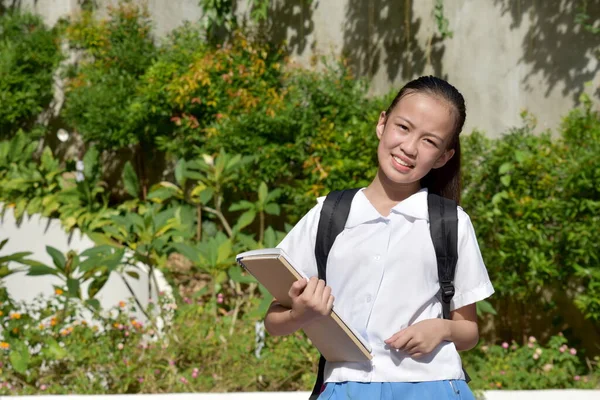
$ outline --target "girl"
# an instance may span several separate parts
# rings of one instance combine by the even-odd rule
[[[330,312],[335,298],[337,312],[368,341],[372,348],[373,359],[367,363],[327,362],[324,374],[326,385],[318,399],[475,399],[466,384],[458,351],[473,348],[479,339],[475,303],[491,295],[493,291],[468,214],[458,207],[458,260],[455,279],[455,293],[451,305],[451,320],[442,320],[442,306],[436,295],[439,289],[436,258],[429,230],[427,199],[428,191],[459,201],[460,157],[459,135],[466,117],[464,99],[458,90],[444,80],[430,76],[416,79],[401,89],[387,111],[381,113],[376,128],[379,143],[377,153],[379,166],[376,176],[369,186],[355,194],[343,232],[337,237],[329,254],[327,268],[328,285],[318,279],[314,248],[322,200],[306,214],[279,245],[311,280],[295,282],[291,288],[292,308],[288,310],[274,301],[267,314],[264,325],[271,335],[288,335]]]

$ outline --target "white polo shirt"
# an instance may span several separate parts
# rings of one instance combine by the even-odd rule
[[[336,239],[329,254],[327,269],[327,284],[333,289],[335,311],[368,341],[372,348],[373,360],[365,363],[326,363],[325,382],[414,382],[464,378],[459,354],[452,342],[443,342],[431,353],[419,359],[413,359],[401,352],[390,348],[383,342],[399,330],[423,320],[442,317],[441,302],[436,298],[439,288],[435,253],[429,230],[427,195],[427,189],[423,189],[395,206],[387,217],[380,215],[361,190],[355,195],[345,227]],[[486,298],[494,292],[478,246],[472,224],[467,214],[459,206],[458,211],[458,259],[455,278],[455,293],[451,305],[453,310]],[[318,276],[314,250],[319,218],[324,198],[318,198],[318,204],[305,215],[278,246],[288,254],[297,266],[309,277]]]

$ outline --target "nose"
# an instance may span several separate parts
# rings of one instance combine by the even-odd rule
[[[417,139],[413,136],[409,137],[408,136],[402,144],[401,142],[400,148],[407,156],[412,158],[416,157],[417,151]]]

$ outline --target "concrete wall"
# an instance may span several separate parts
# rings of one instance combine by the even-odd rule
[[[276,41],[287,41],[293,59],[307,67],[315,55],[347,55],[356,72],[371,81],[371,94],[381,94],[400,87],[409,79],[425,74],[433,74],[447,78],[464,93],[467,103],[468,116],[465,131],[469,132],[475,128],[482,129],[490,136],[497,136],[511,127],[521,125],[520,111],[527,109],[536,116],[541,129],[557,127],[565,114],[578,103],[579,97],[584,91],[598,96],[600,83],[599,37],[584,30],[573,22],[582,0],[460,0],[444,1],[445,15],[455,36],[441,41],[432,12],[435,0],[326,0],[271,0],[270,20],[265,27]],[[185,21],[196,21],[203,15],[197,0],[138,0],[146,3],[155,25],[157,35],[162,36]],[[50,25],[61,16],[76,13],[80,6],[80,0],[0,0],[5,6],[12,4],[34,10],[42,15]],[[596,26],[600,26],[600,0],[587,0],[588,13]],[[248,14],[248,0],[236,1],[237,13],[242,17]],[[93,0],[103,8],[117,0]]]
[[[52,265],[52,260],[46,251],[46,246],[52,246],[65,253],[71,249],[79,253],[94,246],[94,242],[77,230],[70,235],[66,233],[58,220],[45,218],[38,215],[24,218],[20,224],[15,220],[12,209],[7,209],[4,215],[0,220],[0,241],[9,238],[8,242],[0,252],[0,256],[26,251],[33,253],[28,258],[41,262],[47,265]],[[37,296],[43,296],[47,298],[54,295],[54,285],[64,286],[64,282],[53,276],[28,276],[23,273],[19,272],[2,279],[2,283],[7,289],[12,298],[17,301],[31,303]],[[158,288],[152,284],[152,293],[148,294],[148,274],[144,273],[148,269],[143,265],[139,265],[140,279],[135,279],[125,274],[125,278],[144,307],[148,307],[148,300],[150,296],[156,303],[159,290],[171,296],[172,290],[160,271],[155,271]],[[118,305],[120,301],[128,301],[132,296],[119,274],[112,272],[106,284],[95,296],[99,301],[104,310],[108,310]],[[137,319],[144,321],[146,317],[139,311],[134,314]],[[81,288],[85,298],[87,291],[87,284]],[[88,318],[90,314],[86,313],[83,318]]]

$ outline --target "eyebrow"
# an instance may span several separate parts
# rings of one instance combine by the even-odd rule
[[[407,123],[412,127],[414,127],[414,124],[409,120],[405,117],[400,116],[396,116],[396,119],[401,119]],[[436,138],[442,142],[443,143],[444,141],[441,137],[435,134],[429,132],[425,132],[425,134]]]

